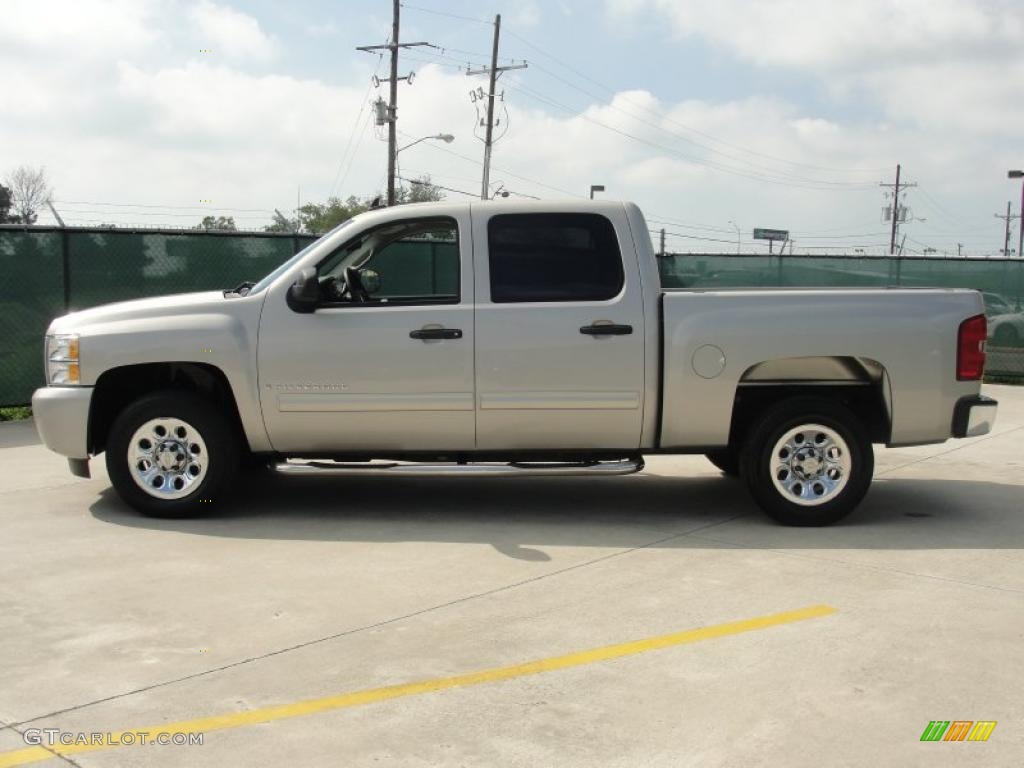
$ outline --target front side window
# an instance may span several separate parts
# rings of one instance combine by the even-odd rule
[[[495,303],[526,302],[604,301],[613,298],[622,290],[624,279],[621,255],[614,229],[610,221],[602,215],[577,213],[541,213],[537,214],[503,214],[492,217],[488,224],[491,301]]]
[[[344,244],[318,266],[318,276],[329,295],[334,294],[340,301],[346,298],[346,267],[358,270],[360,281],[370,303],[387,304],[414,304],[459,303],[459,254],[458,227],[455,220],[447,217],[434,217],[391,222],[366,231]]]

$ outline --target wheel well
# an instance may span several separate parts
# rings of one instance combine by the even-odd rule
[[[767,361],[751,367],[741,377],[736,392],[730,429],[730,446],[739,446],[748,431],[764,411],[782,400],[800,396],[812,396],[833,399],[843,404],[861,419],[873,443],[887,443],[891,434],[891,419],[886,394],[887,380],[885,368],[875,361],[863,358],[843,357],[805,357]]]
[[[118,367],[103,373],[96,383],[91,402],[88,433],[89,452],[95,455],[104,450],[111,425],[123,408],[145,394],[164,389],[174,389],[195,392],[222,408],[237,431],[241,446],[247,444],[233,392],[223,372],[213,365],[188,362],[160,362]]]

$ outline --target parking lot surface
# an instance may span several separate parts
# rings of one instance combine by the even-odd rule
[[[996,431],[983,438],[912,449],[878,449],[875,484],[861,507],[840,525],[819,530],[778,527],[756,509],[739,481],[724,478],[703,457],[652,457],[643,474],[616,478],[262,478],[241,484],[234,502],[202,519],[167,521],[144,519],[120,503],[96,459],[91,481],[69,476],[64,460],[41,447],[30,422],[0,426],[0,764],[104,766],[327,766],[402,765],[630,766],[1021,765],[1024,745],[1024,388],[989,386],[1001,405]],[[57,756],[25,742],[35,728],[90,734],[154,729],[169,723],[177,730],[203,733],[203,745],[102,746]],[[985,742],[921,742],[922,733],[931,721],[997,721]]]

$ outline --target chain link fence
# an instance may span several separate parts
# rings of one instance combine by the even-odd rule
[[[0,405],[27,404],[33,390],[44,382],[42,338],[51,319],[64,313],[115,301],[149,296],[232,287],[245,280],[257,280],[316,238],[309,235],[172,230],[137,230],[0,226]],[[990,325],[989,374],[1024,378],[1024,259],[893,258],[858,256],[747,256],[708,254],[665,255],[659,262],[665,287],[717,287],[826,286],[853,287],[918,286],[974,288],[983,291]]]
[[[234,287],[245,280],[257,280],[316,238],[308,235],[177,230],[137,230],[0,226],[0,405],[27,404],[33,390],[44,383],[42,339],[51,320],[62,314],[111,302],[158,295]]]
[[[936,258],[924,257],[735,255],[717,254],[666,254],[659,262],[664,287],[714,288],[719,287],[940,287],[977,289],[982,292],[989,325],[989,338],[986,371],[988,375],[1024,381],[1024,258]]]

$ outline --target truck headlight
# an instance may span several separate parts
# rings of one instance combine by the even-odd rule
[[[61,334],[46,337],[46,356],[47,384],[52,385],[76,385],[80,383],[79,336],[75,334]]]

